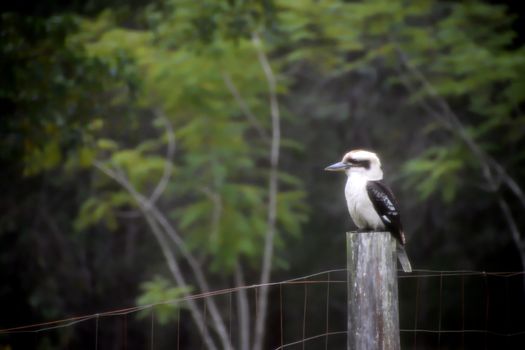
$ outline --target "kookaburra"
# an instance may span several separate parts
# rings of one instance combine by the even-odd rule
[[[412,269],[404,248],[405,238],[397,202],[391,190],[382,182],[383,176],[380,160],[375,153],[363,150],[354,150],[345,154],[342,160],[325,168],[328,171],[345,171],[347,178],[345,189],[345,195],[348,208],[351,218],[359,230],[387,230],[397,239],[397,255],[402,267],[405,272],[411,272]]]

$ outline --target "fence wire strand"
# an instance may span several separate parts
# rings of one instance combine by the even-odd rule
[[[232,306],[232,294],[241,290],[254,290],[255,306],[258,298],[258,289],[263,286],[278,286],[278,315],[280,332],[276,350],[284,349],[301,343],[304,350],[305,343],[324,337],[324,348],[328,349],[329,337],[347,334],[346,330],[330,330],[330,307],[331,291],[330,286],[347,283],[346,278],[334,278],[336,273],[344,273],[347,269],[333,269],[279,282],[242,286],[189,295],[184,297],[150,304],[119,309],[45,322],[0,329],[0,335],[23,333],[40,333],[56,329],[70,327],[91,320],[95,321],[95,335],[94,344],[95,350],[99,349],[100,323],[103,317],[121,317],[122,327],[122,340],[124,348],[127,348],[128,326],[127,315],[146,310],[151,310],[150,339],[150,349],[154,350],[155,342],[155,307],[162,305],[178,305],[189,300],[202,300],[205,323],[208,311],[204,302],[206,298],[224,295],[228,295],[227,307],[229,318],[229,331],[231,339],[233,313]],[[417,349],[418,341],[417,334],[437,334],[438,347],[442,344],[441,334],[461,334],[461,345],[465,346],[465,334],[483,334],[485,349],[488,343],[487,335],[507,338],[525,334],[525,330],[509,332],[494,331],[489,329],[489,316],[490,297],[488,277],[507,278],[505,295],[509,296],[508,278],[523,275],[525,271],[492,272],[467,270],[446,270],[414,269],[410,275],[399,271],[398,276],[399,280],[416,278],[415,295],[414,329],[403,328],[399,331],[403,334],[413,333],[413,346]],[[304,296],[302,318],[302,338],[288,343],[284,342],[283,286],[303,286]],[[483,278],[485,288],[484,323],[484,329],[473,329],[465,328],[465,277],[479,276]],[[421,300],[421,283],[425,278],[439,278],[439,305],[437,329],[420,328],[418,324]],[[455,276],[461,277],[460,286],[460,329],[443,329],[442,325],[443,309],[443,292],[444,278]],[[326,300],[324,333],[311,336],[307,336],[307,327],[308,289],[310,285],[325,285]],[[181,342],[181,336],[180,323],[182,318],[179,306],[177,317],[178,323],[176,332],[177,336],[176,344],[178,350]],[[507,304],[504,324],[508,325],[509,313]],[[261,310],[254,309],[256,314]]]

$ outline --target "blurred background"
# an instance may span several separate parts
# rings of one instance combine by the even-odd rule
[[[178,299],[184,296],[239,286],[285,280],[345,267],[345,231],[353,229],[343,196],[345,175],[322,172],[324,167],[339,160],[346,151],[360,147],[379,153],[387,180],[399,199],[408,241],[407,250],[415,269],[438,271],[439,278],[400,279],[400,318],[403,348],[438,349],[523,348],[525,326],[524,277],[493,275],[444,277],[443,271],[523,271],[525,262],[525,196],[523,186],[525,175],[525,14],[518,1],[365,1],[251,0],[51,1],[3,3],[0,21],[0,209],[0,329],[4,329]],[[346,330],[345,284],[310,286],[305,285],[239,290],[222,297],[159,305],[132,314],[106,317],[43,332],[0,334],[0,349],[126,349],[271,348],[319,333],[314,329]],[[345,347],[344,334],[289,348],[334,349]],[[435,334],[412,332],[419,328],[442,330],[478,329],[481,333]]]

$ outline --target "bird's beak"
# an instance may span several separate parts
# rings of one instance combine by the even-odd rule
[[[339,162],[329,166],[324,169],[326,171],[343,171],[349,168],[351,166],[348,164],[343,162]]]

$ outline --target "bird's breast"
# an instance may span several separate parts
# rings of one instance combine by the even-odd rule
[[[349,176],[345,188],[345,195],[348,208],[350,215],[356,226],[360,229],[384,229],[384,225],[382,221],[369,198],[366,186],[367,184],[367,178]]]

